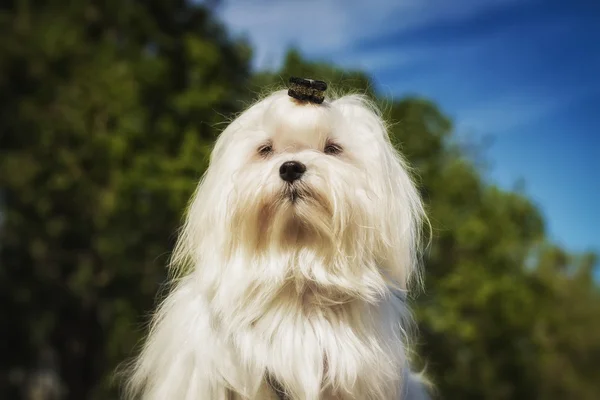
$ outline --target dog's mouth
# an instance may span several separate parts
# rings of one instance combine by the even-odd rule
[[[306,191],[301,188],[296,184],[292,183],[290,184],[286,184],[283,195],[284,198],[288,200],[293,204],[297,203],[299,201],[306,196]]]

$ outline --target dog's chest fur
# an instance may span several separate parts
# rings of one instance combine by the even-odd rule
[[[231,364],[241,366],[251,374],[243,373],[245,377],[271,376],[282,385],[288,395],[285,399],[321,399],[325,400],[366,399],[394,399],[400,383],[399,378],[404,356],[398,330],[399,320],[391,304],[385,300],[375,306],[359,300],[348,301],[342,298],[331,300],[310,291],[302,295],[284,292],[271,298],[266,305],[262,297],[260,306],[249,301],[244,309],[249,311],[261,308],[262,313],[239,318],[223,332],[225,337],[229,337],[228,349],[236,349],[231,355],[235,360]],[[256,399],[265,399],[266,393],[274,399],[280,399],[262,378]],[[229,385],[251,387],[258,383],[229,380]],[[228,374],[235,379],[237,374]]]

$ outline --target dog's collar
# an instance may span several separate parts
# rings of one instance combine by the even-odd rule
[[[271,374],[267,374],[267,382],[268,384],[276,395],[279,400],[289,400],[289,398],[285,391],[283,387]]]

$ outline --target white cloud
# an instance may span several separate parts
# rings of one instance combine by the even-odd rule
[[[550,113],[563,104],[564,99],[540,96],[536,96],[529,93],[514,93],[505,97],[495,98],[485,104],[481,104],[473,107],[460,110],[456,128],[458,132],[470,131],[488,134],[491,133],[500,133],[538,119]]]
[[[573,88],[568,92],[562,91],[558,93],[528,92],[513,93],[493,98],[488,102],[474,106],[462,108],[458,113],[458,122],[456,128],[457,132],[477,132],[485,134],[496,134],[505,132],[511,129],[517,128],[546,117],[572,103],[593,93],[597,89],[591,86]]]
[[[256,51],[254,65],[259,68],[277,68],[288,48],[293,45],[309,56],[324,58],[343,66],[361,69],[372,73],[384,69],[399,69],[419,63],[439,64],[439,60],[447,58],[475,60],[485,56],[487,49],[506,40],[503,32],[444,45],[413,46],[409,43],[403,46],[385,46],[381,48],[356,50],[353,46],[358,42],[399,33],[403,31],[446,22],[458,23],[480,13],[511,4],[519,0],[308,0],[229,0],[219,11],[219,15],[232,32],[248,36]],[[457,122],[457,130],[487,133],[498,133],[539,119],[565,104],[568,98],[528,91],[524,88],[522,92],[488,93],[490,97],[488,101],[470,104],[469,99],[448,105]],[[404,88],[418,86],[424,95],[456,90],[456,82],[449,75],[452,71],[440,71],[440,76],[423,76],[418,79],[429,79],[429,83],[406,81],[400,73],[397,78],[399,82],[378,82],[387,94],[392,95],[404,92]],[[454,99],[459,101],[459,93],[454,93]],[[581,91],[575,91],[573,97],[579,96]]]
[[[268,0],[230,0],[225,3],[218,13],[229,29],[238,34],[246,35],[254,46],[256,53],[254,61],[257,68],[278,68],[286,50],[292,45],[309,55],[325,57],[333,53],[338,54],[348,50],[357,42],[436,22],[452,20],[460,20],[489,9],[514,2],[518,0],[348,0],[284,0],[280,1]],[[406,57],[390,56],[383,53],[370,54],[366,51],[361,55],[356,53],[355,58],[361,58],[361,62],[355,66],[378,66],[382,63],[406,62]],[[341,62],[336,58],[331,61]]]

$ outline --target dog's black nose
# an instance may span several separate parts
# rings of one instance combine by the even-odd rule
[[[292,182],[300,178],[306,170],[305,165],[299,162],[295,161],[287,161],[282,164],[279,170],[280,177],[285,181]]]

